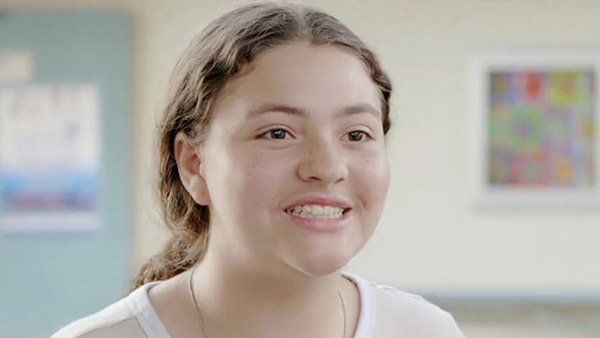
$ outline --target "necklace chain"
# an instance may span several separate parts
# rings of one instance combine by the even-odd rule
[[[188,279],[188,289],[194,308],[196,316],[200,323],[200,328],[202,332],[204,338],[208,338],[204,330],[204,323],[203,318],[201,314],[201,311],[197,303],[193,287],[192,285],[193,277],[197,265],[194,265]],[[346,310],[344,301],[340,291],[338,291],[338,295],[341,304],[343,316],[343,337],[341,338],[346,338]]]

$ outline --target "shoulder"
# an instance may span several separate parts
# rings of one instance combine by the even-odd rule
[[[127,338],[147,338],[130,306],[128,297],[126,297],[93,314],[75,321],[64,327],[50,337],[52,338]]]
[[[429,338],[464,338],[463,334],[460,330],[452,315],[448,312],[435,305],[418,295],[403,291],[391,286],[380,284],[373,282],[368,282],[372,291],[372,295],[375,303],[377,323],[376,328],[381,334],[376,336],[386,337],[384,336],[394,331],[394,336],[398,335],[410,337]]]

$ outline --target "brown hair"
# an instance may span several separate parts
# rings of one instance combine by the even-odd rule
[[[214,20],[194,38],[177,63],[171,78],[171,85],[161,125],[159,126],[160,142],[159,192],[164,221],[171,231],[172,236],[161,252],[144,264],[131,286],[132,290],[147,282],[167,279],[185,271],[202,258],[207,247],[209,230],[209,207],[196,204],[181,182],[174,153],[174,138],[181,130],[198,142],[202,142],[210,121],[211,107],[221,88],[264,50],[293,41],[304,40],[316,45],[334,45],[346,48],[362,60],[369,72],[370,77],[381,91],[382,122],[385,135],[390,128],[389,103],[392,88],[389,78],[382,70],[376,57],[359,38],[337,19],[318,10],[298,4],[274,2],[260,2],[242,6],[229,12]]]

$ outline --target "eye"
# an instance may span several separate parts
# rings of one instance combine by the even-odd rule
[[[355,130],[348,133],[349,139],[350,141],[359,142],[364,141],[366,137],[367,140],[372,138],[367,132],[360,130]]]
[[[263,138],[268,135],[269,137],[267,138],[272,139],[281,139],[281,140],[285,139],[286,134],[291,134],[286,129],[278,128],[273,128],[275,129],[271,129],[264,133],[260,135],[259,134],[259,138]]]

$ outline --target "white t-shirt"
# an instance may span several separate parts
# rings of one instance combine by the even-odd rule
[[[360,297],[360,314],[354,338],[465,338],[453,318],[449,313],[430,303],[421,297],[416,295],[401,291],[393,287],[374,283],[354,274],[343,271],[342,275],[357,285]],[[73,322],[56,333],[50,338],[171,338],[150,302],[148,295],[149,289],[161,282],[157,281],[141,286],[126,297],[102,310],[92,315]]]

